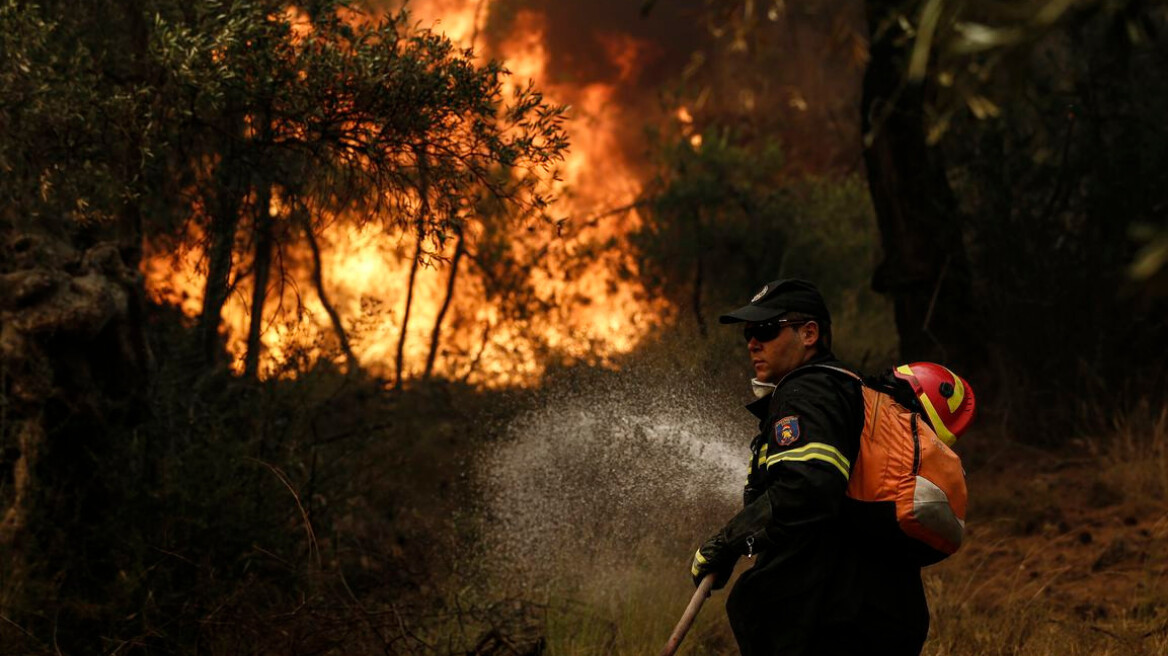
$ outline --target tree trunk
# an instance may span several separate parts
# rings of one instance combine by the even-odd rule
[[[419,215],[416,222],[417,231],[415,251],[412,259],[408,281],[406,302],[404,310],[395,360],[396,368],[395,389],[400,389],[404,376],[404,351],[415,286],[416,276],[423,251],[426,224],[430,211],[428,199],[428,167],[426,154],[423,146],[415,146],[415,152],[419,173],[418,185],[419,201]]]
[[[490,338],[491,326],[489,322],[484,322],[482,334],[478,351],[467,367],[462,377],[462,382],[467,383],[475,372],[490,342]]]
[[[313,259],[313,282],[321,303],[329,317],[338,338],[342,350],[346,358],[350,373],[356,371],[359,366],[359,362],[351,348],[349,340],[338,313],[326,294],[323,279],[322,259],[319,244],[313,232],[310,221],[305,221],[303,226]]]
[[[273,221],[271,215],[271,184],[261,173],[260,182],[257,186],[254,212],[255,230],[255,240],[253,274],[254,287],[252,296],[244,375],[250,377],[255,377],[258,373],[258,369],[264,313],[264,308],[269,280],[274,240],[273,233]]]
[[[407,294],[395,359],[396,373],[394,388],[400,389],[404,376],[404,351],[414,292],[416,276],[422,252],[422,244],[424,237],[424,222],[418,220],[417,241],[413,258],[411,264],[407,288]]]
[[[255,182],[253,215],[254,231],[253,288],[245,361],[244,376],[255,378],[258,374],[259,358],[262,350],[261,337],[263,331],[264,309],[271,272],[273,250],[275,246],[274,225],[272,214],[272,181],[265,167],[271,164],[264,155],[271,147],[273,136],[271,121],[271,107],[267,106],[260,110],[256,119],[259,129],[258,139],[250,141],[251,151],[261,157],[252,174]]]
[[[864,78],[861,108],[865,143],[865,162],[884,253],[873,279],[873,289],[893,297],[902,360],[931,360],[951,364],[965,373],[984,365],[984,347],[979,342],[970,270],[962,238],[962,220],[955,195],[949,185],[939,149],[929,147],[926,139],[925,88],[906,79],[906,63],[910,52],[897,39],[912,43],[897,29],[887,27],[900,3],[869,0],[867,6],[871,41],[869,64]]]
[[[432,374],[438,348],[442,323],[452,301],[461,258],[464,252],[464,234],[461,228],[456,228],[457,234],[457,240],[454,254],[451,263],[451,268],[446,287],[444,300],[436,318],[430,341],[430,347],[423,376],[424,379],[429,379]]]
[[[231,120],[229,134],[225,140],[216,174],[216,188],[213,200],[215,209],[208,227],[208,271],[204,286],[203,305],[196,332],[198,351],[205,365],[214,364],[220,356],[219,331],[222,311],[229,294],[235,236],[238,225],[242,192],[235,150],[235,139],[239,137],[242,124],[237,118]]]

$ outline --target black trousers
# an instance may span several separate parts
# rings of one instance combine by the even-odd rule
[[[842,576],[823,576],[812,586],[785,587],[783,582],[802,577],[784,577],[781,572],[756,567],[743,573],[727,600],[727,612],[742,656],[919,656],[928,632],[929,614],[918,568],[881,568],[865,562],[861,567]]]

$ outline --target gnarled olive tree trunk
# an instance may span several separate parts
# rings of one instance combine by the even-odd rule
[[[0,391],[2,406],[0,425],[0,551],[5,553],[6,574],[20,576],[22,551],[30,546],[24,538],[34,507],[43,524],[61,516],[71,516],[98,502],[93,482],[104,473],[94,471],[89,460],[98,452],[112,427],[132,424],[143,413],[146,383],[152,359],[144,334],[142,280],[136,269],[127,266],[116,244],[104,241],[83,249],[68,239],[44,233],[9,230],[0,235]]]
[[[972,289],[970,269],[963,242],[961,213],[948,181],[940,151],[928,144],[925,116],[926,87],[906,80],[906,65],[912,40],[904,38],[897,27],[887,27],[898,2],[868,0],[867,7],[870,32],[870,59],[864,79],[861,105],[866,164],[870,191],[881,235],[884,257],[873,278],[873,289],[892,297],[903,360],[930,360],[948,364],[969,375],[984,364],[984,346],[979,342],[978,315]]]

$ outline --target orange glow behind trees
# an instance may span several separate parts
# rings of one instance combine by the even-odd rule
[[[620,126],[611,108],[618,85],[634,73],[646,45],[630,37],[609,37],[604,48],[620,75],[615,81],[577,85],[542,80],[548,59],[541,14],[526,10],[516,18],[511,34],[493,54],[511,74],[500,78],[484,58],[459,52],[451,42],[469,48],[482,20],[476,1],[411,4],[412,15],[310,17],[294,8],[268,16],[284,60],[253,61],[253,76],[273,103],[262,111],[240,111],[246,118],[237,139],[256,148],[260,164],[243,175],[252,190],[237,197],[235,222],[194,212],[176,250],[156,240],[143,265],[149,293],[156,301],[176,305],[192,320],[205,313],[209,276],[213,276],[214,226],[234,228],[219,330],[236,370],[265,376],[294,375],[321,357],[400,381],[433,374],[488,385],[534,382],[551,361],[600,361],[631,349],[664,308],[645,299],[635,262],[621,246],[623,235],[640,225],[634,204],[641,187],[640,176],[620,157]],[[415,77],[382,78],[380,88],[369,86],[376,78],[348,68],[376,60],[378,48],[396,48],[422,60]],[[392,105],[410,100],[403,86],[429,75],[446,80],[432,90],[431,109],[403,118]],[[490,104],[450,111],[458,84],[480,84]],[[270,252],[270,278],[262,296],[254,294],[257,254]],[[297,170],[281,171],[280,150],[309,151]],[[264,75],[263,62],[290,74],[283,80]],[[568,122],[562,126],[556,104],[570,105]],[[266,252],[259,240],[270,232],[277,244]],[[219,182],[230,162],[223,158],[214,165]],[[564,132],[573,145],[557,163]],[[255,322],[251,308],[262,297],[262,321]],[[406,30],[405,24],[434,25],[433,32]],[[204,198],[203,206],[213,207],[222,198]]]

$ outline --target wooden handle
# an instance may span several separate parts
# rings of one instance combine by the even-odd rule
[[[659,656],[672,656],[678,649],[681,643],[694,621],[704,602],[710,595],[716,576],[715,574],[707,574],[702,580],[690,601],[687,607],[669,639]]]

